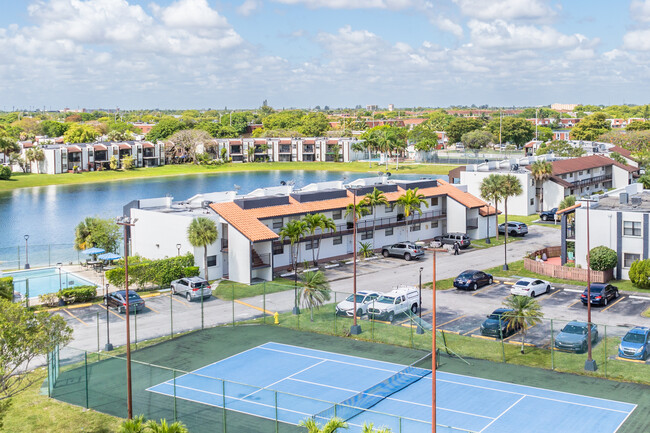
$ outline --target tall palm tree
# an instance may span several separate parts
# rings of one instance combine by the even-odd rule
[[[314,266],[318,266],[318,259],[323,235],[326,230],[336,232],[336,226],[333,220],[321,213],[315,214],[306,214],[302,219],[306,224],[308,232],[314,237],[317,229],[320,229],[320,235],[317,249],[313,249],[313,240],[312,243],[312,253]]]
[[[369,214],[370,210],[364,205],[360,202],[356,202],[356,206],[352,203],[347,206],[345,214],[346,217],[354,213],[356,214],[356,218],[357,222],[364,216]],[[354,239],[355,244],[357,241],[357,239]],[[358,230],[357,233],[358,236]]]
[[[293,270],[296,270],[297,264],[298,249],[293,250],[297,243],[298,244],[307,231],[307,225],[305,221],[301,220],[289,220],[282,228],[279,233],[282,242],[283,241],[288,238],[290,242],[290,250]]]
[[[376,217],[376,210],[377,206],[382,205],[388,205],[389,203],[385,196],[383,192],[375,187],[372,192],[365,195],[361,202],[361,206],[366,206],[372,209],[373,219],[373,238],[372,245],[374,250],[375,233]]]
[[[488,201],[493,201],[495,206],[495,226],[496,240],[498,241],[499,237],[498,228],[498,202],[501,198],[501,183],[502,177],[498,174],[490,174],[481,181],[480,188],[480,193],[481,197]]]
[[[501,315],[502,318],[508,320],[508,329],[514,330],[521,329],[522,338],[521,353],[524,354],[525,344],[525,336],[528,329],[540,322],[543,316],[539,302],[534,298],[526,296],[522,296],[512,295],[504,300],[503,305],[513,311],[507,311]]]
[[[501,192],[504,203],[505,224],[504,237],[504,264],[503,269],[508,270],[507,259],[507,251],[508,229],[508,211],[507,204],[508,198],[520,195],[523,192],[521,183],[516,176],[508,174],[509,175],[502,175],[501,188]]]
[[[538,212],[543,210],[543,183],[551,177],[553,173],[553,168],[551,163],[547,161],[535,161],[531,166],[531,172],[534,179],[536,183],[536,195],[538,195]],[[537,192],[538,191],[541,193],[537,194]]]
[[[409,189],[401,196],[397,200],[397,204],[403,207],[404,211],[404,215],[407,233],[405,234],[408,241],[409,225],[409,216],[413,215],[413,218],[415,213],[421,214],[422,212],[421,207],[423,203],[427,208],[429,203],[427,203],[423,194],[418,193],[418,188],[413,189]]]
[[[208,246],[214,243],[218,237],[218,231],[214,221],[205,217],[199,217],[192,221],[188,228],[188,239],[191,245],[195,247],[203,247],[204,251],[203,260],[204,258],[204,277],[207,282],[208,278],[207,253]]]
[[[310,308],[311,321],[313,322],[313,309],[318,308],[331,298],[329,284],[323,272],[319,270],[315,272],[310,271],[305,273],[301,276],[303,283],[300,293],[302,300],[303,306]]]
[[[307,428],[308,433],[334,433],[338,429],[348,429],[348,424],[344,420],[340,418],[334,417],[327,422],[323,427],[319,424],[312,418],[310,418],[300,421],[299,426]]]

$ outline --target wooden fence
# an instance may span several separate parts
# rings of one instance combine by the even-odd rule
[[[587,269],[562,266],[534,260],[528,258],[524,258],[524,268],[532,272],[556,278],[587,282]],[[591,283],[605,283],[613,279],[613,269],[605,271],[597,271],[591,270]]]

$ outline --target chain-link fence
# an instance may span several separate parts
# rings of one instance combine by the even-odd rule
[[[88,258],[79,251],[75,250],[73,244],[44,244],[34,245],[28,244],[27,250],[25,246],[6,247],[0,248],[0,270],[14,270],[23,269],[26,263],[33,267],[50,267],[59,263],[66,264],[77,264]]]

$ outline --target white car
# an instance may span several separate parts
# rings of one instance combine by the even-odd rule
[[[356,296],[357,306],[357,316],[359,317],[368,313],[368,306],[373,300],[377,299],[380,295],[379,293],[371,291],[358,291]],[[336,314],[352,317],[354,308],[354,293],[336,306]]]
[[[417,288],[409,286],[403,286],[384,294],[371,304],[368,310],[369,316],[374,319],[385,320],[392,322],[397,315],[405,313],[409,310],[415,315],[418,311],[419,293]]]
[[[514,295],[535,297],[544,293],[549,293],[551,290],[551,284],[548,282],[543,280],[531,278],[522,278],[515,283],[511,288],[511,294]]]

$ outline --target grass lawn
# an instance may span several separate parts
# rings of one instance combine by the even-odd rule
[[[471,241],[471,247],[481,249],[488,248],[497,246],[501,246],[504,244],[505,238],[503,235],[500,235],[498,240],[494,237],[490,237],[490,244],[487,244],[485,239],[479,239]],[[519,241],[525,239],[525,237],[516,237],[508,236],[508,243]]]
[[[269,163],[231,163],[218,166],[212,166],[185,164],[181,165],[168,165],[159,167],[139,168],[127,171],[116,171],[110,170],[94,172],[85,172],[77,174],[67,173],[54,175],[29,173],[14,173],[10,180],[0,181],[0,191],[9,191],[19,188],[55,185],[90,183],[153,177],[159,177],[198,174],[210,174],[245,171],[296,170],[369,172],[376,174],[376,172],[385,170],[385,166],[372,163],[372,167],[363,162],[338,163],[330,162],[273,162]],[[394,164],[389,164],[389,171],[394,174],[415,174],[446,175],[456,165],[426,164],[400,164],[397,171]]]
[[[448,279],[436,280],[436,290],[445,290],[452,289],[454,288],[453,283],[453,282],[455,278],[446,278]],[[433,283],[429,282],[423,284],[423,288],[431,289],[432,288],[432,284]]]
[[[646,317],[650,318],[650,308],[647,309],[647,310],[642,313],[643,318],[644,317]]]
[[[90,410],[60,402],[40,393],[40,387],[46,377],[46,370],[38,369],[30,374],[33,378],[37,379],[35,383],[12,399],[12,404],[6,414],[3,431],[15,433],[30,433],[34,432],[45,433],[77,432],[94,433],[113,433],[117,431],[122,421],[118,418]]]
[[[218,298],[224,300],[230,300],[246,298],[266,294],[274,293],[293,289],[294,285],[294,281],[289,279],[281,278],[277,278],[272,282],[268,282],[252,285],[248,285],[231,281],[223,280],[219,284],[213,291],[213,295]],[[299,288],[301,283],[299,278],[298,283]]]
[[[558,222],[557,224],[547,224],[540,221],[539,215],[536,214],[527,216],[516,215],[512,215],[508,214],[508,221],[511,222],[515,221],[524,223],[528,225],[538,225],[560,229],[562,225]],[[505,215],[501,213],[498,217],[499,224],[504,223],[505,221]]]

